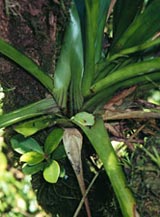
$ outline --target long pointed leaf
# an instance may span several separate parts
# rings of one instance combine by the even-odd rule
[[[99,1],[95,0],[90,0],[92,1],[85,0],[86,15],[85,26],[86,24],[85,33],[85,63],[84,74],[82,84],[82,91],[84,96],[85,96],[91,85],[94,77],[95,69],[95,53],[96,53],[95,49],[96,37],[98,25],[98,22],[97,22],[99,14],[98,15],[99,9],[99,5],[100,5]]]
[[[91,94],[96,93],[106,88],[111,88],[111,86],[116,84],[116,83],[125,81],[126,80],[131,79],[137,76],[146,75],[152,72],[159,71],[160,71],[160,58],[156,58],[150,60],[138,63],[135,63],[120,69],[107,76],[96,83],[90,88],[90,91],[88,95]]]
[[[113,32],[114,36],[113,43],[114,45],[116,41],[117,41],[126,30],[128,27],[133,21],[137,14],[139,14],[142,7],[144,3],[144,0],[136,0],[132,1],[124,0],[117,0],[113,12]]]
[[[160,5],[160,0],[154,0],[144,11],[143,13],[139,15],[124,33],[111,50],[111,53],[114,53],[119,51],[123,49],[138,45],[145,42],[146,41],[153,37],[155,33],[157,33],[160,29],[160,15],[159,11]]]
[[[70,94],[72,99],[74,100],[73,105],[74,103],[75,109],[77,109],[82,105],[81,86],[81,82],[83,70],[83,56],[82,45],[81,32],[79,20],[75,5],[73,3],[72,6],[70,13],[70,21],[67,28],[65,35],[63,44],[59,60],[58,61],[56,69],[54,76],[54,83],[55,87],[54,91],[54,95],[59,106],[61,106],[64,111],[67,107],[67,103],[68,91],[71,80],[72,78],[71,89],[72,89]]]
[[[110,0],[103,0],[99,1],[100,3],[99,10],[98,23],[98,27],[96,37],[95,52],[96,50],[95,57],[95,62],[98,62],[102,56],[102,50],[104,34],[104,27],[106,22],[107,12],[109,8]]]
[[[131,47],[132,48],[127,48],[123,50],[122,50],[118,53],[117,53],[112,56],[108,58],[108,61],[112,61],[117,59],[115,58],[119,58],[122,57],[126,55],[132,54],[138,52],[143,52],[148,49],[152,49],[160,45],[160,38],[154,40],[150,40],[139,45]]]
[[[72,39],[72,49],[70,58],[71,70],[71,76],[70,95],[70,105],[71,113],[75,113],[76,112],[81,108],[83,100],[81,86],[83,72],[84,68],[83,57],[83,52],[82,37],[81,33],[80,22],[77,11],[75,5],[72,10],[71,17],[72,27],[71,32],[72,30],[72,35],[73,39],[70,38],[71,41]]]
[[[25,137],[30,136],[36,133],[41,130],[49,127],[53,125],[54,124],[54,120],[52,119],[54,119],[53,115],[45,115],[37,118],[31,119],[33,120],[26,121],[23,123],[21,123],[15,126],[14,129],[17,132],[25,136]]]
[[[23,68],[33,76],[45,86],[50,92],[51,93],[53,93],[53,81],[51,77],[50,77],[42,71],[39,68],[37,64],[33,62],[30,58],[23,54],[19,51],[16,49],[11,45],[4,41],[5,40],[0,39],[0,53],[1,53],[9,58],[15,62],[20,66]]]
[[[45,114],[56,113],[54,114],[58,113],[59,110],[55,102],[52,98],[50,98],[41,100],[40,101],[29,105],[14,111],[7,114],[1,115],[0,118],[0,128],[9,126],[24,120],[35,117]]]
[[[101,109],[103,113],[103,107],[108,100],[112,98],[112,97],[116,92],[117,91],[121,89],[130,87],[139,83],[142,88],[144,85],[148,85],[148,88],[145,90],[149,90],[154,88],[159,85],[160,81],[160,72],[155,72],[146,75],[142,75],[134,78],[129,79],[114,85],[110,88],[103,89],[103,90],[99,92],[95,95],[86,101],[83,106],[82,110],[84,110],[90,112],[96,112],[100,113]],[[99,110],[100,108],[100,112]]]
[[[84,132],[90,141],[99,156],[103,163],[103,165],[110,180],[118,200],[121,208],[122,213],[124,217],[135,217],[139,215],[136,211],[136,203],[132,194],[130,190],[127,186],[124,174],[121,167],[116,155],[114,151],[107,133],[102,120],[98,119],[93,127],[86,127],[77,123],[77,124]]]

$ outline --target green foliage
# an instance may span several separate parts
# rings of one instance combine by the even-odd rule
[[[53,183],[57,182],[58,179],[61,174],[60,173],[60,168],[59,164],[55,159],[59,160],[63,158],[64,158],[64,152],[61,145],[59,149],[58,147],[63,137],[63,129],[59,128],[55,128],[47,137],[44,144],[44,152],[42,146],[34,139],[30,137],[29,138],[25,138],[25,137],[19,134],[12,137],[10,141],[13,149],[20,154],[21,154],[20,159],[21,162],[24,162],[22,169],[23,172],[28,175],[32,175],[43,171],[43,175],[44,179],[48,182]]]
[[[0,40],[0,52],[6,56],[7,56],[15,62],[20,66],[22,67],[37,79],[52,93],[53,89],[53,82],[51,78],[42,71],[39,68],[32,60],[20,52],[12,46],[5,42],[6,41]]]
[[[46,214],[39,209],[34,192],[32,190],[29,178],[28,176],[24,176],[21,172],[15,169],[15,171],[7,171],[6,168],[8,164],[5,156],[1,151],[0,153],[1,160],[0,177],[0,210],[1,216],[14,217],[18,216],[19,217],[23,217],[25,212],[25,215],[32,216],[36,216],[34,215],[39,214],[42,216],[46,216]]]
[[[44,159],[44,154],[39,153],[34,151],[29,151],[31,152],[28,152],[24,154],[20,157],[20,161],[23,162],[25,162],[30,165],[34,165],[39,163],[43,161]]]
[[[56,183],[60,174],[60,168],[58,163],[56,163],[58,162],[54,160],[46,167],[45,168],[43,172],[43,176],[46,181],[50,183]]]
[[[82,105],[83,97],[82,99],[81,87],[81,83],[83,72],[83,60],[82,39],[80,29],[80,23],[76,8],[74,4],[72,5],[70,16],[70,22],[66,31],[60,57],[58,61],[54,75],[54,95],[59,106],[66,111],[68,96],[68,91],[69,93],[69,99],[72,103],[70,105],[70,111],[73,112],[79,110]]]
[[[62,139],[63,135],[63,129],[59,128],[55,128],[48,136],[45,142],[44,149],[46,154],[51,154],[57,147]]]
[[[62,128],[75,128],[77,124],[86,135],[90,141],[102,162],[116,194],[124,217],[138,216],[135,208],[136,204],[130,190],[126,187],[126,183],[124,175],[116,155],[113,149],[103,124],[100,110],[102,110],[104,104],[119,90],[137,84],[141,86],[146,85],[150,85],[151,81],[159,82],[160,62],[160,58],[155,56],[156,47],[160,45],[160,40],[155,38],[156,33],[160,30],[160,0],[149,1],[146,5],[144,1],[138,0],[128,4],[128,1],[117,1],[111,17],[113,36],[111,43],[104,51],[102,47],[106,19],[110,1],[100,1],[90,0],[78,1],[72,1],[70,12],[70,21],[66,30],[60,55],[53,78],[47,75],[31,60],[7,43],[0,39],[0,52],[15,62],[43,84],[51,94],[51,98],[45,99],[4,115],[0,116],[0,127],[5,127],[28,120],[13,128],[18,132],[25,136],[29,136],[45,128],[52,127],[59,124],[61,128],[55,129],[48,135],[42,151],[41,146],[37,144],[34,140],[29,138],[15,137],[11,140],[14,149],[23,154],[19,160],[26,162],[23,172],[33,174],[43,170],[43,176],[48,182],[55,183],[60,175],[60,167],[54,156],[62,157],[64,154],[62,146],[58,146],[63,136],[63,132]]]
[[[132,21],[130,25],[128,25],[128,19],[122,20],[124,27],[122,27],[122,31],[125,27],[125,29],[124,33],[119,35],[118,39],[114,46],[115,47],[111,47],[112,53],[119,52],[120,50],[138,45],[152,38],[156,32],[158,32],[160,28],[159,21],[159,14],[157,14],[157,8],[160,7],[160,1],[154,1],[154,3],[150,4],[143,12],[137,16],[134,12],[138,7],[138,9],[140,8],[136,5],[138,1],[134,1],[133,5],[132,10],[130,10],[131,6],[132,5],[128,4],[127,8],[130,12],[129,17],[130,20],[130,16],[134,17],[133,23]],[[143,1],[141,1],[140,5],[143,5]],[[120,4],[118,0],[116,5]],[[126,12],[124,11],[123,15]],[[130,13],[134,13],[133,15]],[[145,24],[145,29],[144,27]]]
[[[133,205],[135,205],[135,202],[133,197],[125,181],[125,178],[122,169],[110,142],[110,140],[105,128],[102,119],[98,119],[93,127],[89,128],[80,124],[77,122],[78,126],[82,129],[92,144],[96,151],[99,156],[101,156],[101,159],[103,163],[103,165],[109,177],[112,181],[112,185],[116,194],[118,200],[122,210],[123,210],[123,215],[126,216],[130,216],[130,213],[133,213],[133,217],[135,215],[136,217],[136,211],[137,210],[133,211]],[[99,146],[99,141],[101,141],[102,146],[100,150]],[[119,189],[120,185],[122,190],[123,188],[123,192],[120,192]],[[98,131],[102,132],[100,133],[102,134],[97,134]]]
[[[56,115],[59,111],[59,110],[55,102],[52,98],[45,98],[47,99],[43,99],[35,103],[29,105],[25,107],[19,109],[15,111],[8,113],[10,114],[5,114],[0,117],[0,127],[6,127],[15,124],[15,123],[20,122],[27,119],[34,118],[38,116],[39,116],[50,113],[53,111],[54,111]],[[54,114],[52,118],[51,116],[52,121],[54,118]],[[48,119],[48,116],[45,118]],[[33,128],[34,130],[34,125]],[[39,120],[38,121],[39,123]]]
[[[22,168],[23,173],[27,175],[32,175],[38,173],[39,171],[43,171],[44,169],[45,163],[43,162],[39,163],[38,163],[34,165],[24,164]]]
[[[40,146],[36,140],[30,137],[29,138],[25,138],[24,136],[18,134],[18,135],[13,136],[10,141],[13,149],[17,152],[21,154],[28,153],[26,152],[34,151],[38,153],[43,154],[43,150],[41,146]]]
[[[155,135],[148,138],[145,138],[145,142],[144,146],[140,145],[136,145],[136,150],[133,152],[129,158],[129,163],[124,165],[124,168],[127,169],[127,177],[129,181],[129,185],[132,189],[132,190],[135,194],[139,207],[140,216],[147,216],[145,217],[154,216],[159,216],[160,212],[159,207],[160,194],[159,175],[158,155],[160,155],[160,138],[158,134],[156,135],[155,133]]]
[[[93,126],[95,122],[94,117],[92,114],[85,112],[79,112],[81,113],[77,113],[75,116],[74,115],[71,119],[79,123],[80,124],[82,124],[84,126]]]
[[[26,137],[30,136],[34,134],[39,131],[51,126],[52,126],[53,122],[53,116],[47,115],[49,116],[41,116],[43,117],[32,119],[34,120],[27,121],[23,123],[19,124],[14,127],[14,130],[18,133],[22,134],[23,135]]]

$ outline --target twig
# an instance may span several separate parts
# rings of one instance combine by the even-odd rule
[[[129,119],[150,119],[154,118],[156,119],[160,119],[160,113],[154,112],[137,111],[119,111],[121,112],[117,111],[106,111],[103,116],[103,120],[112,120]]]
[[[90,190],[93,185],[99,174],[99,172],[97,172],[90,183],[87,189],[86,190],[86,191],[81,200],[73,216],[73,217],[77,217],[82,207],[86,197],[87,197],[88,194]]]

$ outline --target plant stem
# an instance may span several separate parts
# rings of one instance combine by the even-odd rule
[[[99,174],[98,171],[94,176],[89,185],[85,192],[85,193],[82,198],[73,216],[73,217],[77,217],[85,200],[85,199],[87,196],[90,190],[97,178]]]

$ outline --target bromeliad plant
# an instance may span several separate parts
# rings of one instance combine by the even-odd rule
[[[160,29],[160,0],[155,0],[145,1],[141,0],[129,1],[119,0],[115,1],[105,0],[81,0],[83,1],[74,0],[71,5],[70,14],[70,21],[67,26],[60,55],[53,78],[48,75],[43,71],[30,59],[1,39],[0,42],[0,52],[15,62],[43,84],[50,93],[52,97],[44,99],[0,117],[0,127],[7,127],[23,121],[23,123],[15,127],[15,130],[27,137],[45,128],[58,126],[64,130],[63,142],[69,159],[72,163],[76,176],[81,166],[81,161],[75,162],[76,156],[80,154],[83,133],[87,136],[102,162],[117,197],[124,217],[134,217],[139,215],[136,209],[136,202],[130,190],[127,185],[122,169],[113,148],[102,117],[103,107],[108,100],[118,91],[136,84],[150,86],[152,82],[160,80],[160,58],[155,56],[155,52],[160,43],[160,39],[156,36]],[[106,33],[111,40],[106,45],[104,50],[103,44],[104,36],[104,29],[109,28]],[[68,149],[68,143],[75,144],[77,152],[74,152],[74,148]],[[27,158],[23,156],[21,160],[27,162]],[[106,27],[106,19],[110,21]],[[91,216],[89,210],[87,216]],[[44,159],[45,150],[42,154]],[[51,164],[52,168],[57,166]],[[58,175],[60,173],[58,168]]]

